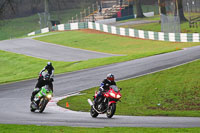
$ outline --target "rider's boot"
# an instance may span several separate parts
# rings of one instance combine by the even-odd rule
[[[99,100],[100,99],[102,95],[100,91],[99,91],[95,99],[94,100],[94,106],[96,106],[98,104]]]
[[[99,99],[100,96],[98,94],[94,100],[94,105],[95,107],[98,103]]]
[[[35,96],[40,90],[39,88],[35,88],[33,92],[32,91],[31,102],[33,101]]]

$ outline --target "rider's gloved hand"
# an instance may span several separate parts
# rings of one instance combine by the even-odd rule
[[[105,90],[103,89],[105,88],[101,87],[100,86],[99,91],[103,92]]]
[[[42,73],[39,73],[39,77],[43,76],[42,75]]]
[[[41,73],[39,73],[38,81],[39,79],[40,81],[43,77]]]
[[[55,80],[52,78],[50,78],[50,82],[53,82]]]

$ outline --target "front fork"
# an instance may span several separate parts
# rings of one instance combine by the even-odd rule
[[[109,107],[112,103],[116,103],[116,101],[108,101],[108,105]]]

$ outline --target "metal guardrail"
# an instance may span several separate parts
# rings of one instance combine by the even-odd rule
[[[108,33],[115,34],[132,37],[144,39],[155,40],[163,41],[178,42],[200,42],[200,34],[198,33],[171,33],[157,32],[149,31],[139,30],[128,28],[122,28],[114,26],[104,24],[89,22],[83,22],[81,23],[72,23],[62,24],[52,27],[53,30],[56,31],[72,30],[85,29],[90,29],[97,30]],[[43,29],[29,33],[28,36],[36,35],[37,34],[50,32],[49,28],[48,27]]]

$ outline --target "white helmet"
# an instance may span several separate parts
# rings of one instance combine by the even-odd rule
[[[107,80],[112,81],[114,81],[114,75],[110,73],[107,75]]]
[[[47,66],[52,66],[52,64],[53,63],[49,62],[48,61]]]

